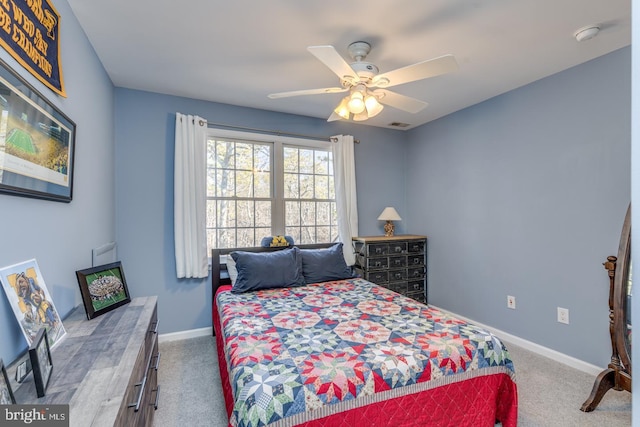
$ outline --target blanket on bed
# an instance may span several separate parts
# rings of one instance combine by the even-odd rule
[[[418,412],[445,409],[439,418],[427,418],[447,420],[447,425],[465,420],[464,425],[482,425],[485,420],[501,420],[504,426],[515,425],[517,417],[517,396],[513,363],[503,343],[490,332],[362,279],[357,278],[292,288],[274,289],[238,294],[219,292],[216,300],[225,352],[224,357],[234,402],[230,422],[232,426],[296,425],[325,418],[332,414],[368,410],[370,421],[379,416],[388,425],[394,425],[392,407],[406,414],[408,402],[414,402],[412,420],[426,419]]]

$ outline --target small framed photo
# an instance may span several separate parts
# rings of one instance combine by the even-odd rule
[[[0,359],[0,405],[8,405],[16,403],[11,387],[4,364],[2,359]]]
[[[89,320],[130,302],[131,300],[121,262],[117,262],[82,270],[76,271],[86,313]]]
[[[46,389],[50,380],[53,366],[49,345],[47,337],[47,333],[45,328],[41,328],[29,349],[29,355],[32,366],[32,368],[37,395],[39,398],[45,396]]]

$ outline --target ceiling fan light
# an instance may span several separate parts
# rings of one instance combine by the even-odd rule
[[[350,112],[354,114],[359,114],[365,111],[365,107],[364,98],[362,92],[355,91],[350,95],[350,99],[348,102],[348,107]]]
[[[363,121],[367,120],[370,116],[368,115],[366,111],[361,112],[363,113],[358,114],[354,114],[353,119],[355,121]]]
[[[368,115],[369,118],[373,117],[380,113],[383,109],[383,105],[379,103],[378,99],[373,95],[368,95],[365,100],[365,104]]]
[[[349,96],[345,96],[342,100],[339,105],[335,108],[334,112],[340,116],[342,118],[346,120],[349,120],[350,114],[349,107],[348,109]]]

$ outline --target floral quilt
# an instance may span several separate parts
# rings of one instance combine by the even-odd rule
[[[355,279],[314,284],[294,288],[272,289],[238,294],[218,292],[216,304],[224,345],[224,358],[234,403],[230,419],[231,426],[298,425],[344,411],[358,410],[386,400],[399,398],[466,381],[476,384],[479,377],[500,375],[506,378],[511,389],[501,403],[500,391],[491,390],[490,402],[497,401],[489,416],[499,419],[501,413],[516,413],[517,404],[514,367],[507,350],[499,338],[478,327],[362,279]]]

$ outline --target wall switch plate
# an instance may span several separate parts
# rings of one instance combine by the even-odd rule
[[[561,323],[568,324],[569,324],[569,309],[560,307],[557,307],[557,321]]]
[[[516,307],[516,301],[514,296],[507,296],[507,307],[511,309],[515,309]]]

